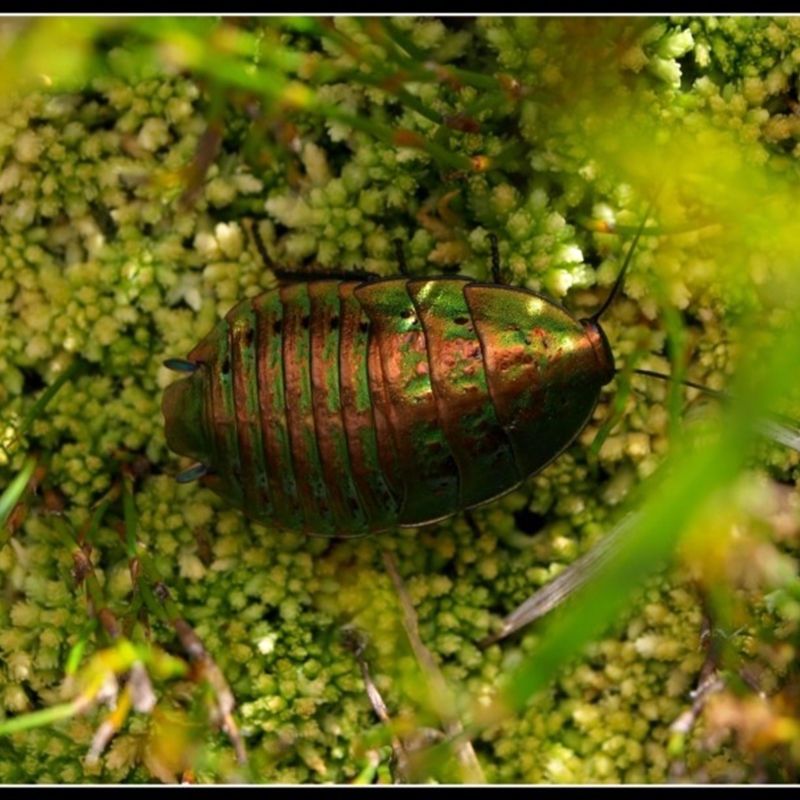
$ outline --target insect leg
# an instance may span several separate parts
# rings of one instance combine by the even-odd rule
[[[497,237],[494,233],[490,233],[489,236],[491,247],[491,265],[493,282],[497,284],[504,284],[505,282],[502,278],[501,272],[498,241]]]
[[[409,275],[404,253],[402,240],[398,238],[393,240],[395,248],[395,252],[399,270],[401,275],[405,277]]]
[[[249,232],[255,244],[257,250],[265,266],[274,271],[276,271],[276,266],[269,255],[258,225],[258,221],[254,221],[251,225],[246,228]]]

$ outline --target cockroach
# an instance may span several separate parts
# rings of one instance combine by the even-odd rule
[[[502,284],[496,238],[492,237],[492,284],[457,277],[369,279],[318,279],[286,285],[237,304],[185,359],[170,359],[165,365],[188,376],[168,386],[162,403],[170,449],[199,462],[178,476],[180,483],[197,479],[255,520],[279,528],[326,536],[357,536],[405,526],[424,526],[496,499],[543,469],[571,444],[589,421],[602,389],[615,375],[613,355],[599,321],[621,287],[647,217],[637,230],[616,281],[600,309],[588,319],[578,319],[547,296]],[[619,522],[601,542],[507,616],[498,631],[481,642],[484,646],[516,631],[551,610],[593,577],[616,549],[635,519],[631,514]],[[772,416],[761,421],[758,429],[767,437],[800,451],[800,425]],[[725,395],[684,379],[684,384],[724,400]],[[670,381],[669,376],[637,368],[637,373]]]
[[[614,358],[599,321],[623,280],[644,221],[605,304],[590,319],[578,319],[556,302],[540,294],[501,283],[496,242],[493,238],[493,284],[457,277],[320,280],[293,283],[238,303],[186,358],[164,362],[187,376],[166,388],[163,401],[167,444],[175,452],[199,462],[177,478],[182,482],[197,479],[253,519],[275,527],[326,536],[358,536],[397,527],[427,525],[496,499],[545,467],[569,446],[589,421],[603,387],[615,377]]]

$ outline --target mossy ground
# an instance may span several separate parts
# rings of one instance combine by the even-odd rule
[[[793,221],[800,24],[794,19],[612,20],[480,18],[471,20],[400,19],[332,21],[16,20],[0,24],[3,108],[0,143],[0,486],[7,486],[33,452],[47,471],[0,559],[0,717],[56,706],[76,690],[63,678],[78,643],[77,674],[110,642],[90,623],[97,605],[75,581],[75,554],[83,546],[106,604],[132,642],[185,657],[170,625],[153,614],[132,613],[131,544],[117,491],[125,474],[134,475],[135,539],[232,689],[250,766],[238,766],[229,739],[212,725],[208,690],[195,674],[155,679],[156,708],[130,716],[94,764],[86,758],[106,707],[0,738],[2,782],[198,781],[347,782],[369,773],[377,751],[379,779],[389,780],[389,732],[376,720],[342,627],[355,626],[367,637],[366,662],[404,739],[441,729],[427,676],[408,644],[381,550],[392,553],[417,613],[421,641],[433,651],[465,722],[494,707],[506,678],[535,661],[549,629],[535,628],[481,651],[476,645],[504,615],[612,528],[627,495],[662,466],[677,441],[718,455],[707,475],[651,485],[664,529],[689,529],[677,567],[649,576],[600,638],[575,657],[565,648],[554,679],[472,741],[486,779],[492,782],[663,782],[671,777],[704,780],[792,780],[799,760],[793,696],[798,591],[789,554],[796,549],[795,451],[772,444],[718,446],[714,428],[703,441],[693,431],[716,414],[714,404],[651,380],[618,378],[606,391],[594,419],[567,453],[515,492],[474,513],[480,536],[460,517],[428,528],[336,542],[265,530],[195,485],[177,486],[178,460],[166,450],[159,399],[170,376],[161,361],[185,355],[235,301],[276,285],[247,231],[257,224],[271,259],[282,267],[396,272],[393,239],[400,237],[413,275],[455,268],[482,279],[489,275],[489,233],[497,233],[507,281],[546,292],[583,317],[598,309],[645,212],[656,229],[641,239],[624,292],[602,321],[619,363],[687,373],[712,389],[727,387],[739,363],[747,376],[761,368],[751,414],[782,402],[791,411],[783,363],[791,362],[797,280]],[[704,662],[703,597],[713,616],[726,688],[701,714],[681,747],[671,726],[688,708]],[[77,360],[84,365],[19,437],[19,427],[41,391]],[[451,758],[443,767],[422,761],[421,778],[463,779]],[[89,521],[102,498],[114,501],[86,541]],[[591,449],[617,398],[615,425]],[[767,697],[741,688],[749,678]],[[691,503],[702,513],[680,521]]]

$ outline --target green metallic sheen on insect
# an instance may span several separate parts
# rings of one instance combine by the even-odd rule
[[[362,535],[394,527],[425,525],[505,494],[558,456],[586,425],[602,389],[614,376],[613,358],[606,338],[595,319],[579,321],[555,302],[528,290],[452,277],[426,279],[320,280],[285,286],[237,304],[185,360],[167,364],[189,375],[167,387],[163,402],[167,442],[171,449],[204,465],[182,476],[196,478],[256,521],[282,528],[323,535]]]

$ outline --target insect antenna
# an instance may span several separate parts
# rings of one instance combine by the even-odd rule
[[[588,320],[597,325],[599,319],[613,302],[622,285],[632,260],[632,257],[649,217],[650,207],[648,207],[637,229],[620,272],[609,294],[603,304]],[[636,374],[657,378],[672,383],[676,383],[699,390],[709,396],[722,400],[727,400],[731,397],[723,392],[717,391],[698,383],[684,379],[679,380],[666,374],[650,370],[637,368],[630,371]]]
[[[611,304],[614,300],[619,291],[631,263],[633,254],[645,227],[649,214],[650,209],[648,208],[645,213],[632,241],[621,270],[608,296],[605,301],[598,310],[589,319],[590,322],[597,324],[600,318]]]
[[[696,389],[701,391],[709,396],[722,400],[730,400],[730,395],[724,392],[712,389],[708,387],[693,381],[685,379],[677,379],[667,374],[645,369],[636,368],[632,370],[633,373],[656,378],[667,382],[678,383],[685,386]]]

